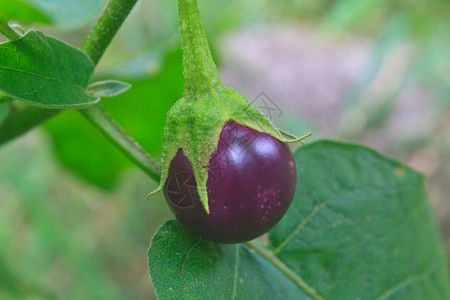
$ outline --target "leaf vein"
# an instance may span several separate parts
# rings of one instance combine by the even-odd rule
[[[263,257],[282,273],[297,286],[305,293],[315,300],[327,300],[319,294],[317,290],[310,286],[297,274],[275,255],[274,252],[267,249],[263,246],[258,244],[259,243],[254,241],[252,242],[247,242],[246,244],[249,248]]]
[[[297,227],[274,251],[275,255],[276,254],[284,248],[308,223],[326,204],[328,202],[324,202],[316,206],[311,212]]]
[[[72,82],[65,81],[61,79],[55,77],[51,77],[36,73],[24,70],[16,69],[10,67],[0,66],[0,69],[18,72],[18,73],[22,73],[35,76],[38,77],[43,78],[47,80],[51,80],[56,81],[61,83],[66,84],[73,87],[78,88],[82,87],[81,85],[70,83]]]
[[[314,208],[306,217],[297,227],[293,232],[286,237],[283,241],[274,251],[275,254],[277,254],[297,235],[311,220],[317,213],[331,201],[332,201],[338,196],[336,195],[329,199],[314,207]],[[398,189],[398,185],[394,185],[396,186],[387,187],[383,190],[382,194],[387,195],[391,193],[395,194],[406,191],[414,187],[412,186],[408,186],[402,189]],[[362,187],[350,192],[353,193],[366,190],[375,190],[379,191],[379,188],[375,187]]]
[[[391,296],[400,291],[406,288],[412,284],[416,282],[422,281],[428,278],[434,271],[439,264],[439,261],[436,261],[430,268],[430,269],[422,274],[411,276],[408,278],[389,289],[375,300],[383,300],[387,299]]]
[[[195,244],[191,247],[187,253],[184,261],[183,262],[181,270],[180,279],[182,286],[184,286],[183,275],[184,277],[184,270],[187,262],[193,250],[199,245],[202,240],[202,238],[199,238]]]

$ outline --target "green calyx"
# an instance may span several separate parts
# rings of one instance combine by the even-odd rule
[[[207,213],[209,213],[208,198],[206,185],[208,177],[208,166],[210,158],[216,149],[223,126],[228,122],[233,121],[240,124],[271,135],[284,142],[300,142],[310,134],[299,138],[275,128],[270,121],[248,102],[244,97],[232,90],[223,87],[209,48],[203,24],[201,19],[196,0],[178,0],[182,39],[185,86],[184,97],[174,104],[168,113],[163,140],[160,187],[150,194],[160,191],[166,182],[171,161],[180,149],[191,163],[201,201]]]

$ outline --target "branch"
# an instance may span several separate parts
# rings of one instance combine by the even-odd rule
[[[120,151],[154,180],[159,181],[160,175],[159,166],[142,147],[129,136],[124,131],[103,109],[100,105],[95,105],[79,112],[88,120],[117,147]],[[113,38],[138,0],[111,0],[96,24],[80,47],[86,54],[90,56],[96,66]],[[0,145],[24,133],[59,113],[62,110],[55,110],[45,109],[29,106],[24,109],[10,116],[0,127]]]
[[[94,63],[96,65],[119,29],[138,0],[111,0],[98,20],[94,27],[89,33],[87,37],[81,45],[80,49],[86,52],[90,56]]]
[[[159,164],[135,141],[128,135],[124,131],[108,114],[99,104],[80,111],[103,135],[127,157],[150,177],[159,183],[160,177],[160,171]]]
[[[139,167],[149,176],[157,182],[160,178],[160,171],[158,163],[135,141],[128,135],[125,132],[103,109],[100,104],[79,111],[88,120],[114,145],[128,158]],[[138,0],[111,0],[111,1],[96,24],[87,37],[80,48],[86,52],[96,65],[106,49],[122,24]]]

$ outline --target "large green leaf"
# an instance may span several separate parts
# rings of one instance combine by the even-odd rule
[[[450,284],[441,243],[428,202],[422,175],[365,147],[350,144],[322,141],[300,148],[295,154],[298,171],[297,191],[292,205],[285,217],[269,234],[269,243],[263,246],[256,242],[237,245],[221,245],[206,241],[194,236],[175,221],[164,224],[155,236],[149,250],[149,269],[159,299],[408,299],[450,299]]]
[[[102,105],[118,123],[148,151],[155,156],[160,152],[161,142],[165,124],[166,113],[177,99],[181,97],[183,89],[181,51],[177,50],[168,54],[159,73],[148,77],[137,79],[132,79],[125,77],[117,78],[132,83],[132,88],[125,93],[117,96],[113,99],[102,101]],[[67,111],[47,122],[46,127],[54,142],[56,154],[69,169],[92,183],[106,189],[112,189],[122,172],[133,165],[108,141],[77,112]]]
[[[0,44],[0,90],[7,95],[30,104],[48,108],[83,108],[98,102],[99,98],[90,97],[86,92],[87,85],[94,70],[94,64],[87,55],[57,39],[49,37],[38,31],[31,30],[22,37],[16,40]]]
[[[327,142],[319,142],[303,148],[296,153],[299,180],[294,203],[281,223],[272,230],[269,236],[274,253],[292,269],[328,298],[337,299],[385,299],[389,298],[404,299],[443,299],[450,297],[449,282],[440,240],[429,205],[422,175],[395,161],[388,159],[373,151],[360,146]]]
[[[234,245],[223,245],[212,242],[205,241],[191,233],[176,221],[169,221],[161,227],[153,239],[149,252],[149,267],[156,293],[159,299],[300,299],[310,299],[275,266],[262,257],[252,252],[250,248],[242,244]]]

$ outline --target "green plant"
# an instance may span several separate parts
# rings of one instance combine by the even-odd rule
[[[158,297],[162,299],[216,299],[277,298],[302,299],[445,299],[450,297],[449,279],[441,244],[429,206],[422,176],[401,163],[389,159],[363,146],[327,141],[320,141],[295,150],[294,156],[297,167],[296,192],[291,207],[279,224],[268,232],[268,242],[251,241],[244,244],[224,245],[204,240],[188,231],[176,221],[166,222],[155,235],[148,252],[149,268]],[[130,85],[114,80],[91,83],[92,75],[97,64],[117,31],[137,0],[112,0],[79,49],[33,29],[22,35],[11,27],[4,15],[0,14],[0,32],[10,41],[0,44],[0,88],[2,92],[0,106],[0,144],[7,142],[66,109],[76,109],[137,166],[156,181],[160,180],[160,165],[120,127],[99,104],[101,98],[124,92]],[[194,166],[194,172],[205,188],[207,179],[201,165],[208,162],[213,150],[214,138],[205,146],[204,161],[195,161],[196,140],[189,141],[189,134],[174,135],[175,126],[169,124],[165,139],[167,147],[162,171],[169,172],[169,162],[181,145],[190,145],[192,153],[184,153]],[[198,89],[193,97],[206,90],[210,91],[216,88],[216,99],[234,98],[223,111],[236,104],[237,108],[248,107],[244,99],[232,92],[222,89],[217,74],[207,66],[202,78],[194,78],[194,82],[186,82],[185,96],[191,94],[193,85]],[[283,139],[282,133],[270,125],[255,112],[236,116],[247,120],[245,124]],[[34,21],[48,21],[49,17],[25,8],[14,15],[15,20]],[[209,64],[212,60],[202,34],[203,28],[198,27],[189,37],[200,40]],[[212,132],[218,137],[225,122],[232,118],[228,115],[213,126]],[[208,113],[207,109],[193,105],[191,113]],[[190,79],[196,70],[189,70],[190,62],[184,69]],[[0,6],[20,5],[21,1],[9,1]],[[193,5],[197,1],[183,0],[180,3]],[[21,289],[20,285],[11,284],[9,289]],[[186,112],[176,106],[173,112]],[[208,141],[209,135],[205,135],[200,142]],[[207,197],[203,197],[203,204],[207,207]],[[184,60],[195,60],[196,54]],[[206,105],[200,94],[200,104]],[[175,113],[174,122],[180,120]],[[212,88],[208,85],[212,82],[216,85]],[[166,176],[163,172],[162,185]]]

